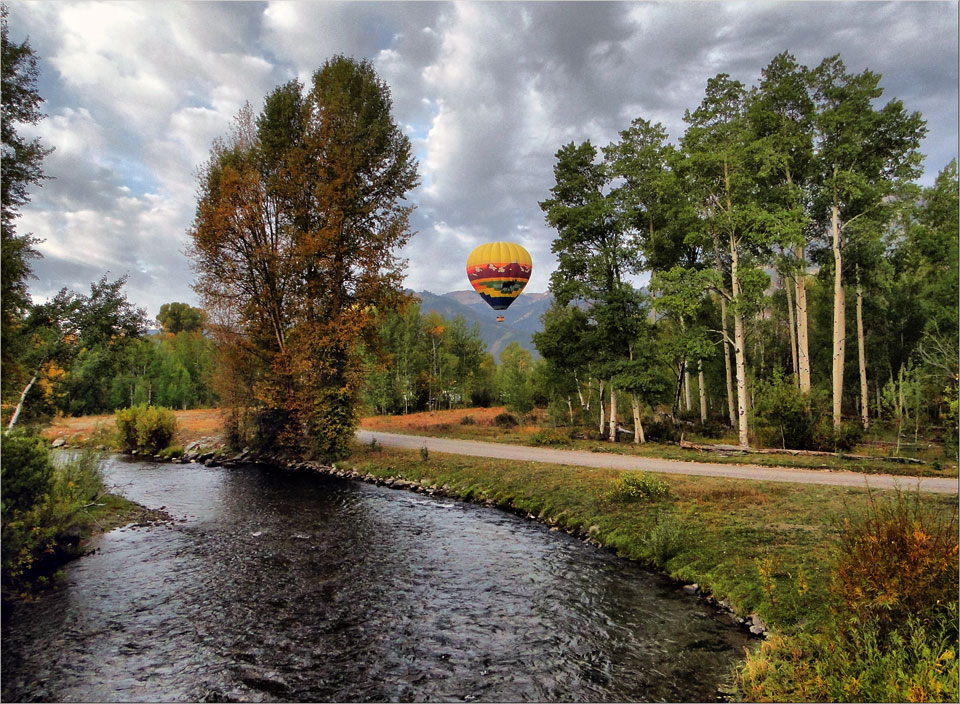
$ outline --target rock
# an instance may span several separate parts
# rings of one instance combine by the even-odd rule
[[[56,448],[64,446],[67,443],[64,437],[60,436],[53,440],[52,447]]]
[[[764,635],[767,631],[767,626],[756,613],[751,613],[746,622],[748,624],[750,633],[759,636]]]
[[[683,592],[688,595],[696,595],[699,591],[699,585],[695,583],[694,584],[684,585],[682,588]]]

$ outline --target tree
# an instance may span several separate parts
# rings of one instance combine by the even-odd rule
[[[810,202],[813,173],[813,124],[814,104],[809,92],[809,74],[806,67],[798,64],[791,54],[784,52],[773,59],[763,71],[760,85],[750,101],[748,113],[752,129],[761,145],[764,165],[762,182],[766,202],[780,210],[785,215],[780,219],[784,227],[780,240],[785,249],[793,254],[782,257],[778,266],[787,280],[785,284],[793,366],[801,392],[807,394],[811,389],[808,319],[806,287],[806,252],[808,240],[813,238]]]
[[[682,141],[693,186],[705,214],[709,219],[708,230],[715,239],[716,258],[719,264],[722,241],[730,282],[729,290],[721,275],[716,277],[713,288],[731,305],[734,321],[734,347],[737,394],[737,423],[739,442],[744,446],[749,444],[745,319],[757,310],[759,298],[766,286],[767,276],[758,265],[765,257],[775,229],[774,217],[756,202],[757,147],[745,116],[747,94],[743,85],[725,73],[708,80],[704,99],[694,112],[686,112],[684,119],[689,125]]]
[[[0,63],[2,107],[0,130],[2,137],[2,158],[0,162],[0,262],[0,352],[4,382],[22,383],[19,374],[13,374],[12,363],[20,347],[16,334],[30,301],[26,283],[32,274],[30,259],[40,256],[33,246],[39,241],[28,234],[18,235],[14,225],[22,207],[30,201],[29,188],[40,184],[45,177],[42,170],[42,159],[53,150],[43,147],[38,138],[28,141],[17,133],[17,125],[36,125],[44,117],[39,108],[43,101],[37,89],[39,71],[35,54],[27,41],[17,44],[10,41],[6,7],[0,6]]]
[[[636,337],[627,316],[632,289],[624,278],[640,272],[642,257],[636,242],[625,233],[624,219],[619,216],[617,199],[610,188],[614,176],[606,163],[596,162],[597,150],[587,141],[579,146],[571,143],[558,150],[554,172],[556,184],[551,190],[552,197],[540,203],[548,224],[559,233],[551,248],[558,257],[558,269],[551,274],[550,289],[559,305],[567,305],[576,300],[584,302],[596,326],[596,354],[592,362],[602,380],[609,381],[619,362],[629,357],[629,344]],[[615,386],[610,385],[610,438],[615,441],[617,398]]]
[[[213,333],[245,373],[254,370],[251,400],[271,423],[260,423],[261,441],[288,446],[326,459],[345,455],[356,423],[356,412],[363,381],[363,351],[379,348],[378,325],[388,311],[402,306],[402,262],[394,252],[408,240],[411,208],[403,199],[418,181],[409,141],[392,120],[390,92],[369,63],[337,55],[315,73],[308,93],[295,81],[275,89],[257,119],[249,106],[240,111],[232,135],[215,143],[201,176],[201,191],[191,235],[191,253],[198,276],[195,287],[214,319]]]
[[[917,150],[927,128],[919,113],[908,114],[899,100],[892,100],[878,110],[873,104],[882,94],[879,75],[868,70],[856,75],[848,73],[838,55],[826,59],[812,72],[811,84],[816,107],[814,122],[816,133],[816,167],[815,210],[819,222],[830,234],[834,283],[833,312],[832,415],[834,427],[839,427],[841,420],[846,332],[845,292],[843,285],[843,251],[846,231],[849,225],[880,207],[900,182],[918,175],[922,157]]]
[[[125,276],[111,282],[105,276],[92,284],[89,297],[63,288],[51,301],[32,306],[24,323],[24,333],[29,342],[21,361],[30,374],[7,428],[13,428],[19,419],[27,398],[35,384],[42,379],[57,379],[55,392],[61,397],[58,402],[62,410],[72,413],[95,413],[106,409],[110,387],[124,349],[145,332],[146,312],[129,304],[122,289],[126,281]]]
[[[174,335],[181,332],[189,332],[202,331],[207,317],[205,312],[201,309],[193,307],[185,303],[176,302],[162,304],[156,319],[161,325],[162,329],[166,332]]]

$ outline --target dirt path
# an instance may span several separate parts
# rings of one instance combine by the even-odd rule
[[[911,477],[829,470],[817,470],[693,462],[627,456],[613,454],[531,447],[476,441],[398,434],[360,429],[356,432],[359,442],[370,443],[373,438],[381,445],[415,450],[425,447],[432,452],[590,467],[641,470],[666,473],[781,482],[892,489],[898,486],[904,489],[918,487],[922,491],[957,495],[960,481],[956,478]]]

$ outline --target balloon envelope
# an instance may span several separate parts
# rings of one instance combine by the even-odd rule
[[[530,255],[522,246],[511,242],[499,241],[481,245],[473,250],[468,257],[466,269],[470,282],[479,295],[495,310],[505,310],[522,291],[528,281],[532,271],[532,261]]]

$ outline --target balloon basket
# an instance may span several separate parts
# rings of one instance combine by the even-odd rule
[[[496,322],[500,323],[504,322],[505,318],[501,315],[496,317]]]

